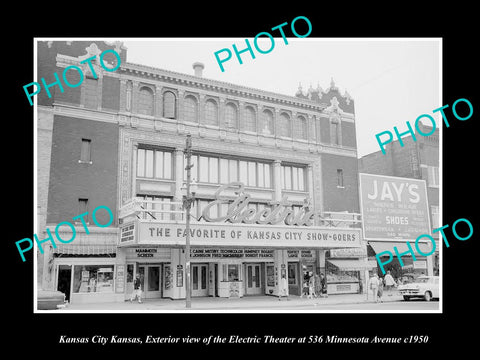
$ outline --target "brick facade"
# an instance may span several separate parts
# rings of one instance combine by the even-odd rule
[[[47,223],[54,224],[64,221],[71,221],[72,217],[79,215],[78,198],[88,199],[88,208],[89,212],[101,205],[108,206],[115,214],[117,182],[116,178],[117,168],[116,154],[118,147],[118,125],[55,115],[53,127],[51,167],[47,219]],[[91,139],[91,154],[92,164],[86,163],[79,163],[82,139]],[[103,224],[108,222],[108,218],[99,212],[99,222]]]

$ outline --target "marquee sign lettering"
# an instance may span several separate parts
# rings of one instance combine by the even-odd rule
[[[234,182],[220,186],[215,193],[215,200],[209,203],[204,209],[201,216],[208,222],[223,222],[253,224],[281,224],[303,226],[313,226],[316,218],[322,219],[321,213],[310,209],[308,204],[304,204],[295,216],[292,207],[293,203],[289,202],[286,195],[279,201],[269,201],[271,207],[263,209],[257,212],[256,210],[248,207],[251,196],[245,192],[243,183],[239,182]],[[216,217],[210,216],[210,209],[220,204],[229,204],[227,213]],[[239,187],[234,192],[237,197],[232,201],[231,197],[221,194],[230,187]]]

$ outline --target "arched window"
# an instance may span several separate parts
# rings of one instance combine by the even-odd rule
[[[138,108],[138,112],[139,114],[148,115],[153,115],[153,106],[154,100],[153,102],[154,96],[153,92],[150,88],[146,87],[142,87],[139,91]]]
[[[248,105],[245,109],[244,129],[245,130],[247,131],[256,132],[256,121],[255,112],[253,108],[249,106]]]
[[[207,125],[211,125],[218,126],[218,109],[217,104],[212,100],[210,99],[206,101],[205,106],[205,124]]]
[[[274,129],[273,128],[273,113],[269,110],[264,110],[262,113],[262,120],[261,133],[270,135],[273,134]]]
[[[228,128],[237,128],[237,109],[235,105],[231,103],[228,103],[225,108],[225,126]]]
[[[289,137],[291,137],[291,123],[289,115],[285,113],[282,113],[279,118],[279,126],[277,134],[280,136]]]
[[[163,95],[163,117],[173,119],[175,119],[176,115],[176,97],[174,93],[170,91],[166,91]]]
[[[197,117],[198,111],[197,101],[195,97],[188,95],[187,95],[184,100],[184,120],[186,121],[193,122],[197,122],[198,116]]]
[[[307,124],[306,120],[304,116],[301,115],[297,117],[297,119],[296,123],[294,127],[294,138],[306,140],[307,138]]]

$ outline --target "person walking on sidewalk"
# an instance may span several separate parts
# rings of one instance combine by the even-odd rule
[[[141,303],[142,303],[141,298],[142,293],[141,286],[140,274],[138,272],[134,281],[134,289],[131,296],[130,301],[131,302],[137,298],[138,296],[138,302]]]
[[[379,277],[378,286],[378,290],[377,294],[378,296],[378,300],[381,302],[383,302],[382,298],[383,294],[384,284],[384,279],[381,278],[383,277]]]
[[[369,280],[368,284],[368,288],[372,290],[372,292],[373,298],[375,302],[378,302],[378,291],[379,283],[378,274],[374,274]]]
[[[328,297],[327,288],[326,278],[324,274],[322,272],[320,276],[321,288],[321,296],[324,297]]]
[[[286,297],[288,301],[289,300],[288,295],[288,284],[285,273],[284,275],[283,273],[281,277],[281,283],[280,281],[281,288],[280,290],[278,299],[281,300],[282,297]]]
[[[384,278],[385,282],[386,291],[390,291],[394,286],[395,285],[395,281],[392,276],[390,272],[391,271],[387,271],[387,273]],[[391,293],[389,293],[389,296],[391,296]]]
[[[303,280],[303,284],[301,297],[302,299],[304,295],[306,295],[308,299],[309,291],[309,280],[310,278],[308,272],[305,272],[304,275]]]
[[[314,279],[314,296],[316,297],[320,297],[321,295],[321,287],[322,289],[320,277],[317,272],[316,274],[315,272]]]
[[[308,289],[308,294],[307,298],[312,299],[315,295],[315,279],[312,272],[309,272]]]

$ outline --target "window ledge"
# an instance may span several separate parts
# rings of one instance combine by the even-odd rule
[[[74,224],[74,225],[79,226],[79,225],[83,225],[83,222],[79,221],[75,221]],[[88,220],[86,223],[85,221],[85,225],[88,225],[86,226],[90,225],[90,223]]]

